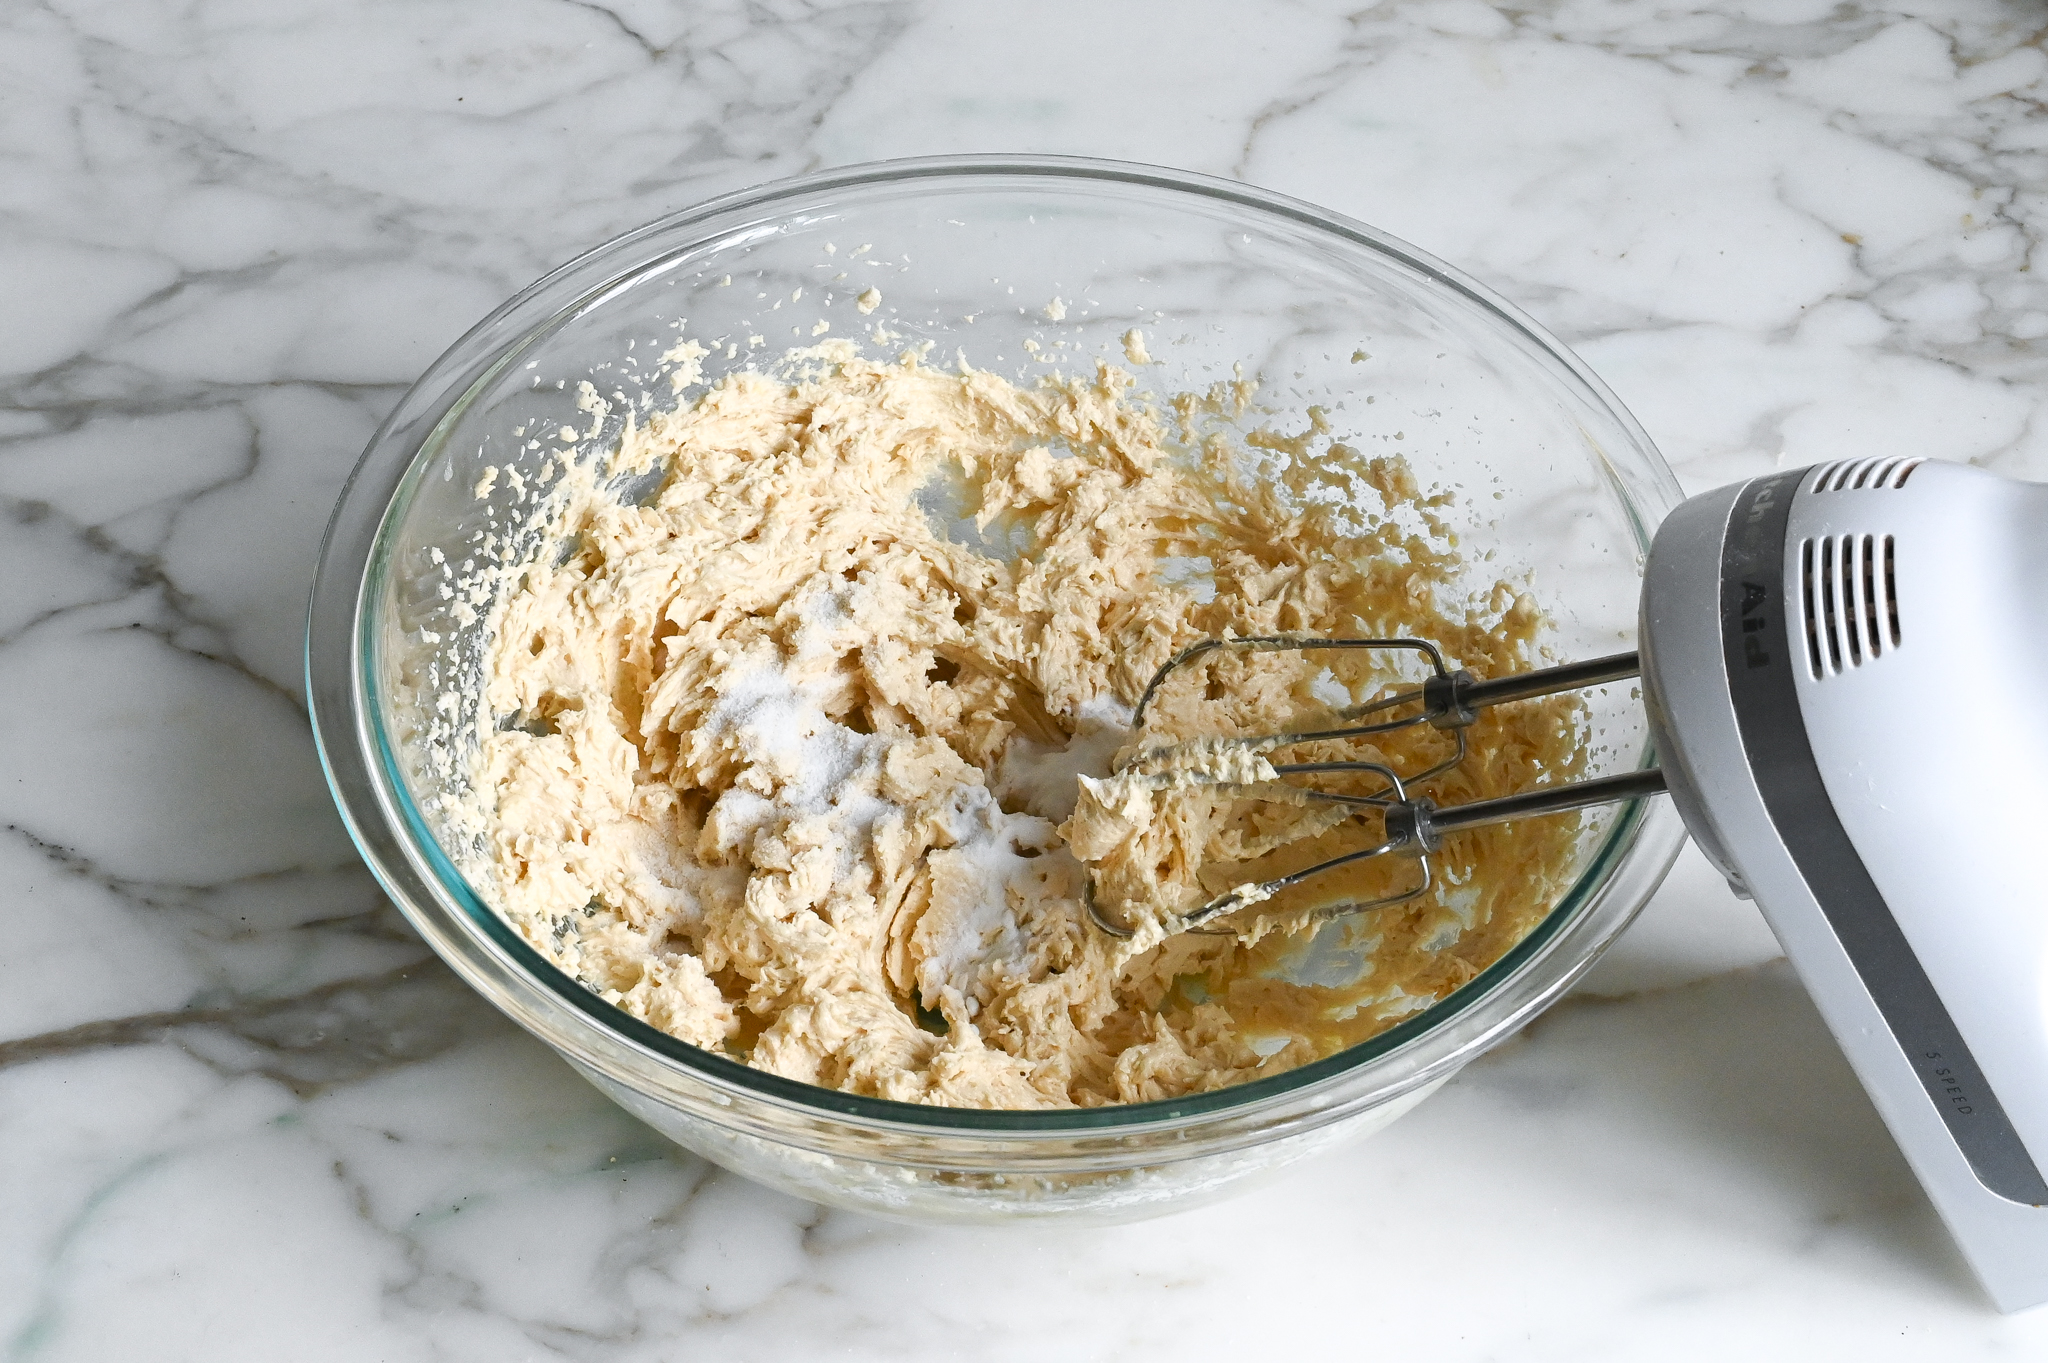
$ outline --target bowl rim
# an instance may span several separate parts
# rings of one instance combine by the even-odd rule
[[[1566,373],[1626,434],[1642,467],[1628,480],[1601,449],[1608,484],[1644,553],[1657,521],[1683,498],[1674,476],[1639,423],[1591,370],[1535,320],[1473,278],[1386,233],[1303,201],[1211,175],[1076,156],[967,155],[870,162],[772,181],[704,201],[620,234],[552,270],[493,310],[428,367],[374,433],[343,487],[324,537],[308,617],[304,668],[309,714],[324,773],[346,829],[381,886],[448,965],[516,1021],[571,1058],[610,1071],[601,1046],[562,1027],[562,1010],[509,1009],[486,979],[522,978],[614,1044],[622,1043],[657,1067],[782,1107],[884,1130],[991,1137],[1127,1134],[1213,1117],[1242,1118],[1355,1078],[1370,1066],[1446,1034],[1446,1025],[1464,1019],[1460,1043],[1422,1061],[1371,1096],[1379,1103],[1438,1079],[1512,1033],[1562,994],[1627,924],[1654,890],[1683,840],[1667,802],[1624,805],[1571,888],[1525,938],[1446,999],[1363,1042],[1283,1073],[1177,1099],[1052,1110],[951,1108],[861,1096],[774,1075],[675,1038],[616,1007],[536,951],[467,884],[414,805],[375,706],[373,588],[392,520],[443,423],[493,374],[520,340],[662,259],[700,248],[730,230],[730,225],[648,257],[637,248],[690,227],[843,191],[893,185],[1030,178],[1114,184],[1201,198],[1312,229],[1392,260],[1477,305]],[[1604,904],[1626,859],[1647,839],[1668,844],[1633,904],[1578,959],[1563,964],[1500,1016],[1482,1022],[1467,1015],[1528,979]],[[434,920],[431,907],[459,929]]]

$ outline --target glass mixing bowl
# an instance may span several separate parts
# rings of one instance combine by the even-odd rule
[[[477,573],[478,543],[517,522],[517,478],[474,492],[487,465],[531,475],[544,455],[523,433],[574,425],[594,447],[617,435],[578,406],[578,382],[628,394],[679,334],[725,340],[703,363],[707,379],[822,335],[859,336],[879,321],[908,342],[1016,377],[1044,371],[1024,342],[1081,369],[1141,327],[1159,364],[1140,371],[1168,393],[1243,374],[1257,383],[1256,421],[1301,430],[1318,406],[1343,444],[1317,459],[1398,450],[1423,479],[1455,490],[1460,540],[1490,575],[1524,573],[1555,627],[1549,642],[1562,658],[1619,652],[1634,639],[1640,566],[1656,523],[1680,498],[1674,479],[1642,430],[1585,367],[1523,313],[1461,274],[1386,235],[1311,206],[1219,179],[1081,159],[989,158],[901,161],[816,174],[719,199],[633,231],[560,268],[499,308],[435,362],[381,426],[343,491],[323,551],[309,622],[307,673],[313,723],[335,799],[365,859],[426,941],[460,976],[629,1111],[687,1148],[751,1178],[806,1198],[911,1220],[1132,1219],[1207,1200],[1308,1155],[1383,1127],[1559,996],[1631,919],[1667,871],[1684,833],[1666,800],[1608,809],[1585,826],[1576,878],[1527,938],[1445,1001],[1344,1052],[1276,1076],[1174,1101],[1053,1112],[950,1110],[856,1097],[765,1074],[657,1032],[553,967],[506,926],[459,868],[478,864],[476,834],[453,823],[433,748],[475,718],[488,612],[464,610],[462,575]],[[1639,706],[1626,686],[1592,695],[1593,776],[1653,763]]]

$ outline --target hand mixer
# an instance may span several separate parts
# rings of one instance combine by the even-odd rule
[[[1464,828],[1670,792],[1693,838],[1739,896],[1754,898],[1968,1261],[2002,1311],[2048,1301],[2048,897],[2041,871],[2048,819],[2048,707],[2008,701],[2013,685],[2048,673],[2048,488],[1937,461],[1867,459],[1774,474],[1687,500],[1659,528],[1646,564],[1636,653],[1483,681],[1451,669],[1429,641],[1271,636],[1205,640],[1167,662],[1139,701],[1135,727],[1169,675],[1215,650],[1401,649],[1422,657],[1432,673],[1422,687],[1339,712],[1340,727],[1151,747],[1125,765],[1255,798],[1285,782],[1289,801],[1345,803],[1385,824],[1378,844],[1230,892],[1172,917],[1167,930],[1197,930],[1298,883],[1362,859],[1405,854],[1420,866],[1413,885],[1382,898],[1328,905],[1312,917],[1367,912],[1426,892],[1430,853]],[[1408,791],[1464,757],[1463,730],[1483,708],[1639,675],[1660,767],[1444,808]],[[1273,763],[1264,755],[1294,744],[1376,734],[1427,723],[1457,737],[1452,758],[1406,777],[1382,762]],[[1378,788],[1365,796],[1310,789],[1286,778],[1334,772],[1368,773]],[[1961,723],[1974,713],[1995,723],[2010,763]],[[1089,910],[1106,932],[1131,932],[1093,901]]]

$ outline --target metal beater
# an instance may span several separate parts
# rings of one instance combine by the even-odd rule
[[[1206,786],[1239,798],[1272,798],[1275,785],[1285,786],[1288,803],[1329,803],[1383,816],[1383,840],[1372,847],[1332,857],[1282,877],[1246,884],[1167,920],[1167,931],[1218,931],[1205,925],[1334,869],[1393,854],[1411,856],[1419,868],[1418,882],[1397,894],[1318,906],[1305,916],[1310,923],[1363,912],[1420,897],[1434,885],[1430,859],[1445,835],[1465,828],[1563,812],[1647,796],[1666,790],[1661,770],[1651,769],[1557,785],[1489,800],[1444,807],[1407,790],[1455,768],[1467,755],[1466,731],[1483,709],[1639,676],[1639,656],[1632,652],[1481,681],[1468,671],[1449,669],[1435,643],[1417,638],[1333,638],[1280,635],[1206,639],[1177,653],[1153,675],[1133,714],[1133,731],[1142,737],[1148,709],[1169,676],[1214,651],[1299,652],[1326,650],[1404,651],[1421,656],[1432,672],[1421,686],[1332,712],[1345,722],[1415,705],[1415,713],[1376,722],[1230,738],[1207,738],[1139,750],[1118,763],[1116,772],[1174,771],[1181,782]],[[1406,777],[1384,764],[1360,760],[1269,764],[1277,782],[1232,780],[1245,763],[1231,759],[1315,742],[1370,737],[1426,724],[1455,736],[1453,755]],[[1358,772],[1379,778],[1385,785],[1366,795],[1329,791],[1285,780],[1291,776]],[[1091,879],[1085,893],[1088,910],[1097,927],[1120,938],[1134,931],[1100,909]]]

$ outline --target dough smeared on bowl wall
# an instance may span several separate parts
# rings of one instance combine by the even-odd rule
[[[1221,633],[1421,634],[1482,676],[1535,665],[1540,613],[1507,585],[1468,597],[1442,493],[1423,493],[1403,463],[1331,448],[1321,412],[1298,434],[1240,431],[1248,384],[1148,404],[1119,368],[1021,387],[991,373],[871,361],[839,342],[795,355],[784,374],[733,373],[679,410],[632,423],[603,470],[587,458],[556,489],[547,539],[567,552],[502,569],[475,786],[489,827],[495,906],[541,951],[622,1008],[680,1039],[794,1079],[901,1101],[1007,1108],[1085,1106],[1175,1097],[1274,1073],[1351,1045],[1449,992],[1497,958],[1543,915],[1575,867],[1570,819],[1476,830],[1445,849],[1434,894],[1322,934],[1114,939],[1091,927],[1081,896],[1091,870],[1104,894],[1156,914],[1371,841],[1378,831],[1294,807],[1187,789],[1114,805],[1082,793],[1127,741],[1131,702],[1174,651]],[[1294,728],[1338,697],[1362,698],[1393,682],[1384,657],[1219,654],[1161,693],[1147,738]],[[1577,770],[1582,712],[1566,697],[1490,711],[1472,731],[1469,761],[1428,789],[1443,801],[1484,798]],[[1277,923],[1335,895],[1382,892],[1415,868],[1386,860],[1260,905]],[[1426,728],[1304,752],[1428,766],[1450,740]],[[658,469],[659,491],[633,504],[605,489]],[[1331,942],[1370,968],[1325,979]]]

